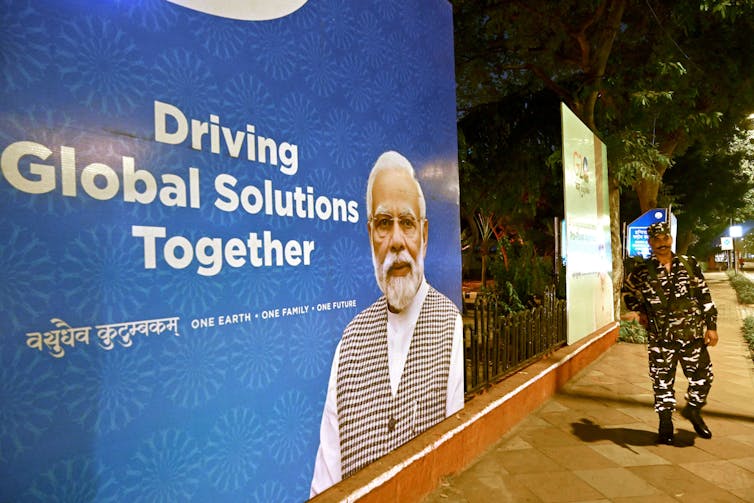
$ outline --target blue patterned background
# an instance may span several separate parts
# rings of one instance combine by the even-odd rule
[[[451,6],[444,0],[311,0],[287,18],[252,23],[207,15],[160,0],[0,0],[0,150],[18,141],[36,142],[53,151],[48,160],[22,158],[20,171],[31,180],[30,161],[55,166],[56,188],[49,193],[27,194],[0,177],[0,389],[0,501],[301,501],[307,499],[331,358],[345,324],[380,295],[373,276],[363,205],[366,177],[377,155],[390,148],[402,152],[416,167],[427,197],[430,232],[426,269],[429,282],[460,304],[460,251]],[[161,226],[194,242],[201,236],[232,238],[269,230],[278,240],[316,241],[311,266],[225,268],[209,278],[196,273],[197,263],[175,270],[158,257],[156,269],[144,268],[142,239],[131,236],[131,225]],[[74,148],[78,174],[90,163],[104,163],[120,174],[124,155],[155,176],[172,173],[186,179],[189,166],[199,169],[201,204],[199,209],[124,202],[121,193],[106,201],[94,200],[79,186],[76,198],[61,194],[61,146]],[[155,141],[154,100],[177,105],[187,117],[207,121],[212,113],[234,132],[254,124],[257,134],[298,145],[298,172],[290,177],[271,165]],[[215,175],[232,174],[243,187],[271,180],[276,189],[314,188],[315,194],[358,201],[359,222],[291,218],[222,211],[213,206]],[[27,346],[27,333],[52,331],[54,318],[79,327],[179,316],[179,334],[135,335],[130,346],[100,347],[93,328],[90,343],[67,347],[60,358]],[[190,320],[355,298],[356,307],[221,326],[192,329]]]

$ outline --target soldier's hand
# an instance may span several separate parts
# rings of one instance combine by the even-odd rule
[[[718,342],[718,335],[716,330],[707,330],[704,337],[704,342],[709,346],[715,346]]]

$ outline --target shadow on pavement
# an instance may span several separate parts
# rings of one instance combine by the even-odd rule
[[[572,428],[575,435],[584,442],[593,442],[607,440],[634,452],[631,446],[648,446],[657,445],[657,433],[653,431],[641,430],[621,427],[611,428],[606,428],[594,423],[591,419],[584,418],[577,422],[571,423]],[[694,445],[695,433],[687,430],[682,430],[678,429],[676,433],[673,445],[677,447],[689,447]]]
[[[596,400],[606,404],[621,405],[632,405],[643,404],[649,407],[653,406],[650,399],[642,400],[622,397],[614,394],[599,392],[577,391],[565,389],[558,392],[559,395]],[[754,416],[745,414],[715,410],[711,405],[704,409],[704,417],[715,417],[739,421],[754,422]]]

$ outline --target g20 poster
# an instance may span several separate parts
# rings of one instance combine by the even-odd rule
[[[608,183],[607,152],[605,145],[565,104],[561,103],[563,153],[564,195],[566,222],[564,237],[566,264],[566,282],[568,305],[568,344],[573,343],[613,321],[613,281]]]
[[[381,295],[374,277],[364,201],[368,171],[382,152],[395,149],[411,161],[424,188],[430,225],[425,269],[428,283],[460,303],[460,254],[451,7],[445,0],[234,2],[147,0],[3,0],[0,15],[0,101],[0,415],[0,501],[301,501],[308,497],[332,355],[347,322]]]

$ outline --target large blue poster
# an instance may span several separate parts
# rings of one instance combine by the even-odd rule
[[[201,13],[202,2],[157,0],[3,0],[0,12],[0,169],[0,501],[300,501],[308,498],[332,354],[348,321],[382,294],[375,283],[365,209],[366,178],[373,163],[385,150],[396,150],[411,161],[424,188],[430,225],[425,269],[428,283],[460,304],[460,257],[451,6],[445,0],[320,0],[277,2],[284,11],[270,12],[259,2],[227,2],[241,11]]]

